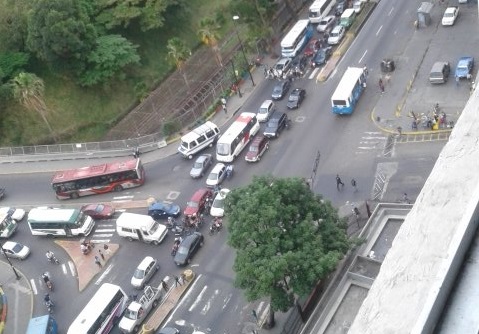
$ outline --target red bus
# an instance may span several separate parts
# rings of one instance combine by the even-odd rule
[[[67,199],[96,194],[101,194],[114,191],[118,191],[143,185],[145,181],[145,172],[140,159],[132,159],[127,161],[116,162],[56,172],[52,180],[52,186],[58,199]]]

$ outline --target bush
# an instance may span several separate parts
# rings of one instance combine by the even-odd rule
[[[163,134],[166,138],[167,137],[177,132],[181,129],[181,124],[177,121],[168,121],[164,123],[163,128]]]

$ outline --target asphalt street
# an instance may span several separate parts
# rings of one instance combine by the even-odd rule
[[[471,50],[450,45],[445,46],[435,40],[449,34],[440,27],[416,32],[412,24],[418,3],[382,0],[370,17],[363,29],[326,82],[316,82],[313,71],[308,71],[303,78],[294,82],[292,86],[307,89],[307,96],[300,109],[286,112],[293,121],[292,127],[271,143],[270,149],[258,164],[248,164],[240,157],[235,162],[235,176],[224,183],[223,187],[234,188],[249,182],[253,176],[269,173],[278,176],[295,176],[309,178],[316,155],[320,151],[320,163],[312,188],[339,208],[370,199],[378,192],[378,199],[396,201],[404,191],[413,199],[418,194],[445,140],[420,143],[388,146],[392,138],[371,122],[371,111],[383,119],[382,126],[395,129],[397,105],[405,105],[404,109],[417,108],[420,102],[426,108],[437,100],[448,110],[460,110],[469,95],[465,82],[456,88],[453,81],[441,87],[431,87],[426,79],[430,65],[438,53],[452,60]],[[158,284],[165,275],[177,274],[181,271],[173,262],[169,253],[173,237],[169,237],[159,246],[127,241],[118,237],[114,231],[114,219],[98,223],[92,238],[98,242],[119,243],[120,249],[107,268],[97,275],[82,293],[78,293],[74,269],[69,259],[50,239],[31,237],[26,224],[22,222],[14,239],[30,246],[34,250],[30,259],[17,264],[32,285],[34,294],[34,316],[45,313],[40,299],[45,290],[40,281],[40,274],[46,270],[50,272],[55,283],[54,301],[59,305],[56,312],[60,332],[64,332],[101,283],[110,282],[121,285],[132,295],[136,291],[130,287],[130,278],[135,267],[146,254],[158,257],[161,267],[151,283]],[[255,327],[251,317],[251,309],[263,313],[267,305],[264,301],[248,304],[241,292],[233,287],[234,274],[231,268],[235,253],[226,245],[227,231],[223,230],[220,234],[206,237],[205,245],[195,257],[191,266],[200,276],[167,321],[189,334],[195,329],[211,333],[240,333]],[[194,191],[204,185],[204,179],[194,181],[188,176],[192,162],[174,154],[155,161],[145,154],[147,181],[144,186],[117,194],[109,194],[69,201],[57,201],[50,186],[51,171],[63,164],[55,162],[43,164],[45,172],[0,175],[0,184],[8,189],[8,196],[2,205],[21,206],[51,205],[56,206],[79,206],[84,203],[130,201],[154,197],[175,202],[183,206]],[[354,114],[346,117],[333,115],[330,110],[330,98],[347,66],[367,66],[369,70],[368,86]],[[261,79],[261,71],[255,71],[256,88],[241,103],[241,111],[255,111],[270,96],[275,81]],[[394,57],[398,66],[386,88],[386,93],[382,96],[375,84],[380,76],[379,63],[385,57]],[[62,262],[58,267],[47,262],[44,255],[47,249],[52,249]],[[465,12],[456,26],[451,28],[460,32],[467,31],[467,22],[473,17]],[[335,174],[340,174],[347,186],[341,193],[336,190]],[[357,179],[359,191],[355,192],[348,185],[351,178]],[[400,120],[406,126],[410,121],[403,109]],[[277,102],[278,110],[286,110],[286,100]],[[378,176],[387,175],[387,184],[378,184]],[[411,78],[415,78],[405,100],[406,88]],[[135,209],[127,211],[145,213],[146,209]],[[67,161],[62,165],[74,165],[75,161]],[[436,8],[435,16],[439,16],[440,10]],[[272,65],[274,60],[266,59]]]

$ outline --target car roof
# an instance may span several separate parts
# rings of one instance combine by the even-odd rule
[[[185,238],[181,243],[182,246],[190,246],[194,240],[201,237],[201,233],[197,232],[194,232],[194,233],[186,237]]]
[[[212,172],[217,172],[224,168],[225,166],[225,164],[221,163],[217,163],[212,170]]]
[[[252,140],[251,146],[256,145],[257,145],[262,141],[265,139],[266,139],[266,137],[262,135],[256,135],[258,136],[254,137],[253,142]]]
[[[269,104],[270,106],[273,102],[272,100],[268,99],[269,100],[265,100],[262,104],[260,108],[265,108],[269,107]]]
[[[284,112],[276,111],[271,115],[270,120],[277,119],[279,119],[284,115],[286,114]]]
[[[296,93],[298,93],[302,91],[304,89],[298,88],[294,88],[291,92],[291,94]]]
[[[211,155],[209,154],[202,154],[204,155],[200,155],[196,160],[198,162],[202,162],[209,158],[211,158]]]
[[[193,194],[191,200],[196,201],[200,200],[206,193],[210,192],[210,190],[206,188],[202,188],[198,190]]]
[[[149,263],[156,261],[153,257],[149,256],[146,256],[141,262],[138,266],[137,269],[144,270],[151,264]]]
[[[321,22],[326,21],[329,23],[331,20],[335,19],[335,16],[331,15],[324,17],[321,21]]]
[[[149,210],[162,210],[166,208],[166,204],[162,202],[156,202],[152,203],[149,207]]]
[[[468,62],[473,60],[473,57],[469,56],[465,56],[460,58],[459,59],[458,63],[463,62]]]
[[[282,58],[276,63],[279,64],[284,64],[292,60],[291,59],[291,58],[284,57],[286,58]]]

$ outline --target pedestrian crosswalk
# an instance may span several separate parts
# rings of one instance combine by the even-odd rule
[[[377,153],[378,157],[382,155],[386,146],[388,140],[388,136],[381,132],[377,131],[368,131],[363,133],[356,148],[356,155],[366,154],[372,152]]]

